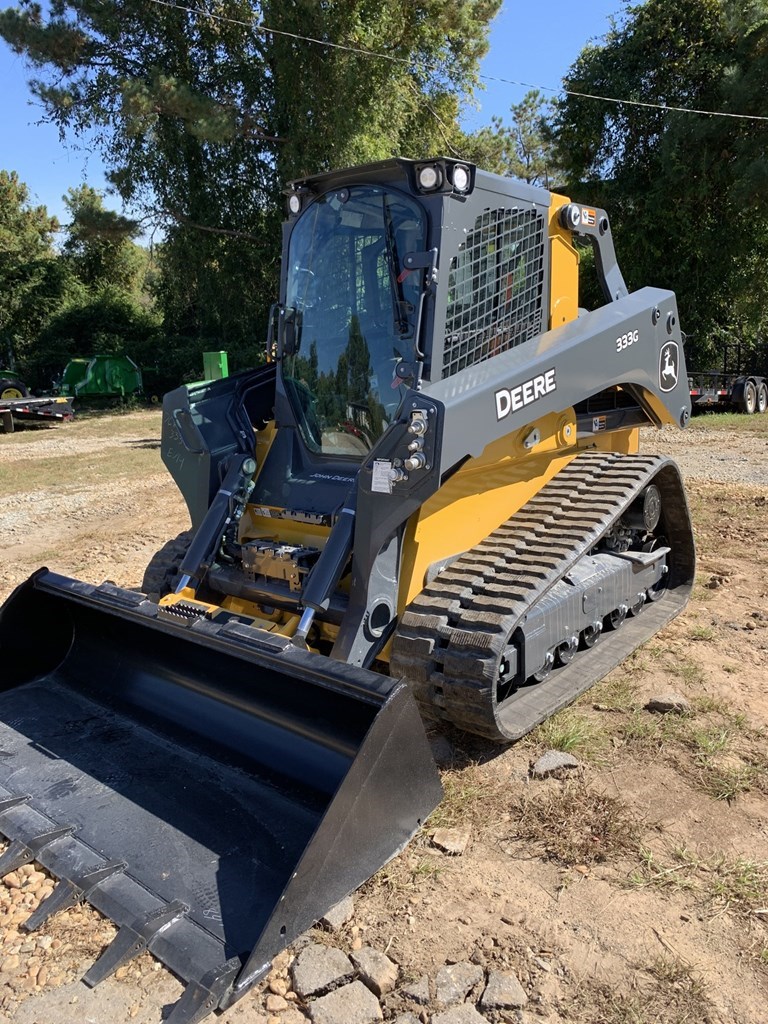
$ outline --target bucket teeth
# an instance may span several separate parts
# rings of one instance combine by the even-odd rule
[[[64,826],[38,835],[24,842],[15,839],[0,858],[0,878],[17,869],[36,860],[41,851],[60,838],[72,835],[75,831],[75,826]]]
[[[224,999],[232,990],[236,977],[243,967],[239,958],[232,958],[218,968],[211,970],[199,981],[194,981],[188,984],[182,997],[174,1007],[166,1024],[198,1024],[223,1004]]]
[[[114,939],[82,979],[89,987],[94,987],[110,976],[120,967],[129,962],[148,948],[155,936],[188,913],[189,907],[179,901],[172,901],[160,910],[142,916],[129,925],[121,927]]]
[[[0,800],[0,815],[11,809],[28,803],[31,799],[31,795],[23,795],[21,796],[15,796]]]
[[[112,862],[100,868],[61,880],[50,895],[42,901],[35,911],[21,927],[30,932],[40,927],[48,918],[89,898],[98,885],[107,879],[124,870],[126,866],[124,862]]]

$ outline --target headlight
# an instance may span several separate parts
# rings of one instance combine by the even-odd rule
[[[418,172],[418,182],[421,189],[425,191],[431,191],[439,187],[442,183],[442,174],[439,168],[434,165],[427,165],[420,168]]]
[[[301,211],[302,204],[300,195],[294,192],[289,196],[288,203],[288,209],[291,214],[296,215]]]
[[[468,191],[470,184],[470,174],[469,170],[466,166],[458,164],[454,166],[452,176],[454,189],[460,193],[464,193]]]

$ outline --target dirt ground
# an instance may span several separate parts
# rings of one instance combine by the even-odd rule
[[[316,930],[315,939],[351,951],[365,942],[399,964],[401,982],[434,975],[445,963],[463,961],[515,972],[530,998],[525,1011],[488,1019],[587,1024],[768,1024],[768,422],[768,417],[695,419],[688,431],[645,435],[642,447],[677,457],[686,478],[698,545],[697,584],[687,612],[576,703],[519,744],[501,752],[456,731],[433,736],[447,796],[419,837],[357,894],[353,919],[334,935]],[[95,583],[108,579],[137,588],[153,551],[188,526],[186,511],[159,458],[160,413],[154,410],[78,421],[60,428],[24,431],[0,438],[0,600],[40,565]],[[182,987],[148,954],[93,991],[78,980],[115,933],[112,925],[87,906],[70,910],[30,936],[18,927],[53,885],[48,876],[31,865],[0,883],[0,1020],[28,1024],[157,1024]],[[221,1017],[222,1024],[295,1023],[304,1019],[301,1000],[270,1012],[264,985]],[[571,753],[579,763],[566,777],[533,780],[530,763],[551,747]],[[437,827],[465,831],[470,839],[462,856],[446,856],[431,840]],[[688,700],[685,714],[654,714],[644,708],[650,697],[672,691]],[[398,991],[383,1002],[385,1020],[407,1010],[427,1022],[434,1007],[413,1005]],[[284,980],[287,958],[280,959],[277,973]]]

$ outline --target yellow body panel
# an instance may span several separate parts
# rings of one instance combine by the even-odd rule
[[[476,545],[514,514],[577,455],[586,448],[630,454],[638,451],[639,432],[637,428],[596,435],[586,441],[577,441],[573,411],[545,417],[512,435],[488,446],[480,457],[468,461],[412,518],[406,531],[401,568],[398,615],[424,587],[428,566],[460,554]],[[529,451],[523,447],[523,441],[535,427],[539,429],[541,441]],[[379,656],[387,661],[388,650]]]
[[[551,255],[549,328],[553,329],[577,318],[578,314],[578,274],[579,256],[571,241],[572,236],[571,232],[561,227],[558,220],[559,209],[571,202],[568,198],[552,193],[551,200],[548,231]]]

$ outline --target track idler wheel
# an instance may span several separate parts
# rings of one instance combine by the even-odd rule
[[[559,645],[557,649],[557,656],[559,664],[564,666],[568,664],[572,661],[578,650],[579,642],[578,637],[574,635],[564,642]]]
[[[554,655],[550,652],[548,652],[545,657],[544,663],[540,669],[532,674],[533,680],[540,683],[545,681],[551,673],[554,663]]]
[[[596,620],[581,631],[580,638],[581,646],[585,649],[589,649],[595,646],[600,638],[603,628],[603,622],[600,620]]]
[[[645,605],[647,598],[645,591],[638,593],[633,603],[629,609],[629,614],[633,616],[638,616],[642,611]]]
[[[623,625],[626,619],[629,609],[627,605],[621,604],[606,616],[604,623],[605,628],[609,630],[617,630]]]

